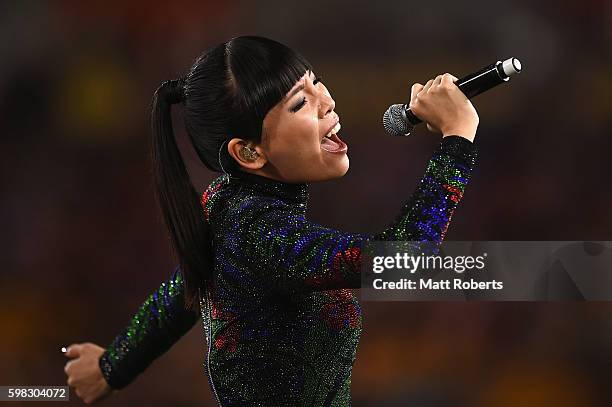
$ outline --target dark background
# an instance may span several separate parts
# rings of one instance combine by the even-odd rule
[[[64,385],[62,345],[88,341],[106,346],[125,325],[142,301],[172,272],[174,262],[153,194],[149,163],[149,107],[154,89],[163,81],[181,76],[203,50],[241,34],[263,35],[288,44],[309,59],[333,95],[343,126],[341,136],[349,144],[350,170],[344,178],[311,186],[309,217],[314,221],[351,232],[376,232],[388,224],[415,187],[439,138],[422,127],[411,138],[390,138],[380,124],[387,105],[408,100],[411,85],[448,71],[459,78],[495,61],[514,56],[524,64],[523,74],[473,100],[481,121],[476,139],[481,158],[447,235],[447,240],[612,240],[610,165],[612,110],[612,3],[603,0],[539,1],[406,2],[326,1],[212,2],[76,1],[4,1],[0,5],[1,239],[3,266],[0,276],[0,385]],[[353,374],[352,391],[354,405],[588,406],[608,403],[612,347],[611,305],[607,303],[363,303],[364,329]],[[106,401],[104,405],[194,406],[214,404],[203,369],[205,342],[201,322],[127,388]],[[216,176],[187,153],[195,181],[201,190]],[[183,129],[178,106],[174,122],[180,137]],[[72,391],[70,405],[82,404]]]

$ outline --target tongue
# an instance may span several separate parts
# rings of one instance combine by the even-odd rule
[[[326,137],[325,137],[322,142],[321,144],[321,148],[325,150],[330,152],[334,152],[338,150],[340,148],[340,144],[339,144],[333,140]]]

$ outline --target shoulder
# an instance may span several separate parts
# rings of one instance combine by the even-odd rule
[[[266,213],[273,212],[288,212],[292,209],[289,204],[282,200],[274,197],[258,194],[239,184],[232,183],[226,174],[222,174],[211,182],[204,191],[201,196],[201,204],[206,221],[213,222],[239,222],[242,218],[255,219]]]
[[[228,205],[226,216],[226,221],[247,223],[261,218],[262,216],[274,213],[279,214],[289,213],[292,207],[284,201],[278,198],[249,193],[248,191],[238,191]]]

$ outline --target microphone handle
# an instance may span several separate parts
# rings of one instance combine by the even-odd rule
[[[502,67],[502,61],[498,61],[476,72],[457,80],[455,83],[460,90],[470,99],[497,85],[509,80],[509,76],[506,75]],[[404,106],[407,120],[414,126],[422,122],[417,116],[413,114],[407,103]]]

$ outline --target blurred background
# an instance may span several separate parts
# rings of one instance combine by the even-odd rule
[[[532,1],[394,1],[220,2],[200,1],[4,1],[0,3],[0,115],[1,250],[5,265],[0,273],[0,385],[65,385],[64,358],[59,347],[78,342],[93,342],[105,347],[124,328],[142,301],[170,276],[175,263],[153,193],[149,162],[149,107],[154,90],[164,81],[184,74],[202,51],[239,34],[270,36],[298,50],[312,63],[334,97],[343,126],[341,137],[349,144],[350,170],[344,178],[312,185],[308,216],[314,221],[351,232],[377,232],[388,224],[415,188],[440,137],[421,127],[410,139],[386,136],[380,120],[388,105],[408,100],[411,85],[448,71],[459,78],[500,59],[518,57],[525,72],[473,101],[481,119],[476,141],[480,150],[479,164],[447,234],[446,240],[612,240],[610,169],[612,113],[612,2],[604,0]],[[352,391],[354,406],[586,406],[609,405],[612,352],[612,303],[453,303],[363,302],[364,329],[353,374]],[[109,406],[214,406],[203,365],[206,344],[200,323],[124,390],[102,403]],[[196,185],[202,190],[215,176],[184,149]],[[180,105],[174,117],[177,134],[184,142]],[[73,391],[68,405],[83,405]]]

